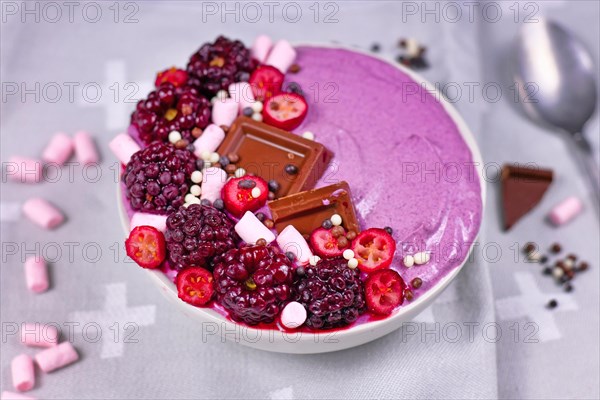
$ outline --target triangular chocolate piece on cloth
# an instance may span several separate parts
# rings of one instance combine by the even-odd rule
[[[502,203],[504,219],[504,229],[508,230],[524,215],[538,204],[552,182],[553,178],[553,171],[548,169],[534,168],[526,167],[515,165],[504,165],[501,172],[502,194]]]

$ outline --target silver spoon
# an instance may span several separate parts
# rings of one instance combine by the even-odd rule
[[[589,142],[583,134],[583,127],[595,111],[597,99],[597,89],[592,58],[580,41],[556,23],[540,18],[538,23],[523,24],[517,48],[516,78],[523,100],[524,111],[532,118],[560,130],[570,133],[581,169],[588,175],[591,189],[595,196],[596,204],[600,203],[600,178],[598,166],[595,161],[592,149]]]

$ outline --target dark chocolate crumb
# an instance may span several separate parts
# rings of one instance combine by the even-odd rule
[[[204,165],[204,161],[201,159],[197,159],[196,162],[196,169],[201,171],[203,169]]]
[[[260,221],[262,222],[264,221],[266,217],[264,213],[260,212],[259,212],[255,214],[256,218]]]
[[[269,180],[268,182],[268,186],[269,190],[275,193],[280,189],[280,184],[275,180]]]
[[[327,229],[331,229],[333,225],[330,219],[325,219],[322,223],[322,228]]]
[[[261,246],[265,246],[267,245],[267,241],[263,238],[259,238],[256,242],[256,245]]]
[[[543,270],[543,274],[546,275],[552,275],[552,268],[550,267],[545,267]]]
[[[264,223],[264,224],[267,228],[272,229],[274,225],[274,221],[270,219],[265,219],[263,223]]]
[[[415,277],[411,282],[411,286],[416,289],[420,288],[422,286],[422,282],[423,283],[421,278]]]
[[[296,175],[298,172],[298,167],[292,164],[287,164],[285,167],[285,172],[288,174],[292,175]]]
[[[296,258],[294,254],[294,253],[290,252],[292,251],[287,251],[285,254],[288,259],[293,262]]]
[[[567,259],[571,259],[572,261],[576,261],[578,257],[574,254],[570,253],[572,254],[568,254],[567,257]]]
[[[558,305],[558,303],[556,299],[551,299],[547,304],[547,308],[552,309],[556,308]]]
[[[302,266],[298,266],[296,269],[296,274],[299,276],[304,276],[305,274],[305,268]]]
[[[371,51],[376,53],[380,51],[381,49],[380,45],[377,43],[373,43],[371,46]]]
[[[253,109],[250,107],[244,107],[242,111],[242,114],[247,117],[251,117],[253,114]]]
[[[214,207],[219,210],[223,210],[224,208],[224,203],[222,199],[216,199],[213,204]]]
[[[526,254],[528,254],[534,251],[536,249],[537,245],[531,242],[529,242],[524,246],[523,251]]]
[[[348,239],[344,236],[341,236],[337,238],[337,245],[339,249],[342,249],[347,247],[349,243]]]
[[[404,290],[404,298],[408,301],[412,301],[414,298],[414,293],[408,288]]]
[[[589,268],[589,264],[587,262],[583,261],[579,263],[577,270],[580,271],[584,271],[588,269]]]
[[[355,231],[350,231],[346,234],[346,238],[349,240],[352,240],[356,238],[357,234]]]
[[[256,182],[254,180],[250,179],[243,179],[238,182],[238,187],[240,188],[247,189],[251,189],[255,187],[256,186]]]
[[[221,156],[219,159],[219,163],[224,167],[225,167],[230,164],[230,160],[226,157],[228,156]]]
[[[539,262],[543,264],[544,264],[548,261],[548,257],[546,255],[542,255],[540,258]]]
[[[234,153],[229,153],[228,155],[227,153],[227,157],[230,161],[230,162],[235,164],[235,163],[239,162],[240,158],[238,154]]]
[[[289,67],[288,71],[291,73],[298,73],[301,69],[301,67],[297,64],[293,64]]]
[[[271,191],[269,191],[268,194],[268,200],[274,200],[276,197],[275,193]]]
[[[564,286],[565,293],[566,292],[572,292],[574,288],[573,287],[571,283],[566,283]]]
[[[210,200],[206,199],[202,199],[201,201],[201,205],[207,206],[211,206],[212,204]]]
[[[553,254],[557,254],[561,252],[562,248],[560,244],[558,243],[553,243],[551,247],[550,246],[550,250]]]
[[[384,228],[384,229],[388,234],[392,235],[393,233],[393,229],[391,227],[387,226],[385,227]]]

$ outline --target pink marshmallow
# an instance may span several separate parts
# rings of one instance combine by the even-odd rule
[[[249,244],[255,244],[260,238],[265,239],[269,243],[275,240],[275,236],[251,211],[247,211],[244,215],[238,222],[234,228],[242,240]]]
[[[550,212],[549,217],[550,221],[554,224],[558,226],[566,223],[570,221],[578,215],[583,209],[583,205],[581,201],[575,196],[571,196],[555,206]]]
[[[134,213],[130,222],[130,228],[132,231],[135,227],[142,226],[151,226],[162,232],[166,232],[166,224],[167,216],[163,215],[159,215],[139,212]]]
[[[27,286],[32,292],[39,293],[45,292],[48,288],[49,284],[46,261],[41,257],[33,256],[28,258],[27,258],[24,264],[25,276]]]
[[[3,391],[0,395],[0,400],[36,400],[36,398],[20,394],[7,391]]]
[[[96,163],[99,161],[99,157],[94,141],[89,133],[85,131],[78,131],[74,136],[74,144],[76,156],[79,162],[84,165]]]
[[[22,207],[23,213],[33,222],[46,229],[52,229],[63,223],[64,217],[60,211],[55,207],[42,198],[31,198],[24,203]]]
[[[292,301],[285,306],[281,313],[280,318],[282,323],[286,328],[293,329],[300,327],[306,321],[307,317],[307,312],[304,306],[298,302]]]
[[[201,200],[206,199],[213,202],[221,197],[221,191],[223,187],[227,181],[227,173],[223,169],[214,167],[210,167],[203,171],[203,178],[202,185]]]
[[[130,160],[131,156],[135,153],[140,150],[140,146],[128,135],[124,133],[121,133],[111,140],[109,147],[122,164],[127,164]]]
[[[52,325],[36,323],[25,323],[21,328],[21,343],[30,347],[42,347],[46,348],[56,346],[58,342],[59,333],[57,327]]]
[[[280,248],[285,252],[289,251],[294,254],[300,264],[304,264],[308,263],[311,256],[313,255],[306,241],[300,232],[292,225],[288,225],[277,237],[277,242]]]
[[[219,125],[211,124],[205,128],[200,136],[193,143],[195,148],[194,153],[197,157],[201,158],[202,153],[206,151],[211,153],[215,151],[219,146],[225,137],[225,134],[223,130]]]
[[[29,355],[22,354],[13,358],[11,363],[12,379],[14,388],[20,392],[24,392],[32,389],[35,383],[34,366],[33,361]]]
[[[266,35],[260,35],[256,37],[256,38],[251,48],[251,56],[257,60],[261,63],[265,63],[265,61],[273,45],[273,43],[270,37]]]
[[[268,57],[265,64],[270,65],[280,70],[284,74],[287,72],[288,68],[292,65],[296,58],[296,52],[289,42],[285,40],[280,40],[275,44]]]
[[[73,141],[67,134],[60,132],[54,135],[48,144],[45,148],[42,154],[42,159],[49,163],[55,163],[59,165],[63,165],[70,157],[73,151],[74,146]]]
[[[68,365],[78,360],[79,357],[76,351],[70,342],[64,342],[42,351],[35,355],[35,359],[41,370],[47,373]]]
[[[239,110],[239,106],[234,99],[230,98],[226,98],[228,99],[218,100],[214,103],[212,111],[212,122],[219,126],[223,125],[230,126],[236,118]]]
[[[244,108],[249,107],[255,102],[255,98],[250,85],[248,82],[238,82],[230,85],[228,89],[231,97],[235,102],[239,104],[239,111],[242,111]]]
[[[43,165],[41,160],[26,158],[17,156],[13,156],[9,160],[5,167],[6,175],[9,178],[14,181],[24,183],[37,183],[42,180],[43,172]]]

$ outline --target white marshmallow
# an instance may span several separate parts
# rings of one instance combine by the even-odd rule
[[[296,59],[296,52],[289,42],[285,40],[280,40],[274,45],[265,62],[265,64],[270,65],[280,70],[284,75]]]
[[[239,110],[239,106],[234,99],[228,98],[223,100],[219,100],[214,103],[212,111],[212,122],[217,125],[225,125],[230,126],[236,118]]]
[[[260,35],[256,37],[256,38],[251,48],[251,53],[252,57],[259,61],[261,63],[265,63],[268,55],[271,50],[273,43],[270,37],[266,35]]]
[[[286,328],[293,329],[300,327],[307,319],[307,312],[303,305],[294,301],[287,304],[282,311],[280,316],[281,322]]]
[[[201,199],[208,199],[211,203],[220,198],[221,198],[221,191],[227,180],[227,174],[224,170],[220,168],[210,167],[205,170],[203,176]]]
[[[130,230],[132,230],[136,227],[145,225],[154,227],[158,230],[162,232],[166,232],[166,224],[167,216],[138,212],[133,214],[130,224]]]
[[[234,227],[235,230],[243,241],[249,244],[255,244],[258,239],[265,239],[269,243],[275,240],[275,235],[254,215],[251,211],[247,211],[244,215]]]
[[[195,140],[193,144],[195,149],[194,154],[198,157],[204,159],[205,153],[208,153],[208,156],[217,149],[225,137],[225,132],[218,126],[214,124],[211,124],[204,129],[202,135]]]
[[[131,156],[135,153],[140,150],[140,146],[127,134],[121,133],[111,140],[109,147],[122,164],[127,164],[130,160]]]
[[[306,241],[300,232],[292,225],[289,225],[281,231],[277,238],[277,243],[284,252],[291,252],[295,256],[297,261],[301,264],[307,264],[309,260],[313,255]]]
[[[231,97],[235,102],[239,104],[239,112],[241,112],[244,108],[248,107],[252,107],[255,102],[255,98],[250,85],[248,82],[239,82],[229,85],[229,91]]]

